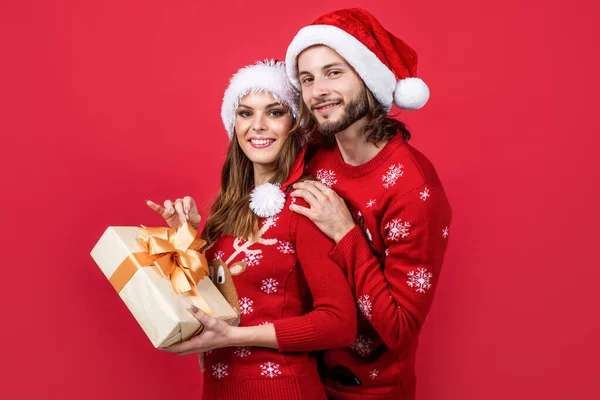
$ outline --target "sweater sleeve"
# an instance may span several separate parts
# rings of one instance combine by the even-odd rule
[[[432,303],[447,245],[448,227],[451,220],[451,210],[442,188],[427,185],[430,196],[424,200],[419,195],[423,187],[408,192],[398,199],[394,199],[382,216],[380,231],[386,249],[383,266],[372,250],[358,225],[340,240],[330,255],[346,272],[352,285],[361,311],[388,347],[400,353],[418,336]]]
[[[305,315],[296,317],[279,320],[274,322],[279,351],[286,352],[310,351],[350,346],[355,340],[357,326],[355,301],[343,271],[328,255],[335,244],[328,238],[306,217],[296,214],[292,226],[297,256],[313,298],[313,310]]]

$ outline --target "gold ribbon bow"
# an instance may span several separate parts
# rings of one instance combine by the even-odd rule
[[[121,264],[110,278],[110,282],[117,292],[121,291],[138,270],[143,267],[154,266],[163,277],[168,277],[175,292],[179,294],[187,294],[194,305],[211,315],[211,310],[195,288],[198,282],[208,275],[208,266],[205,256],[198,251],[207,243],[199,238],[195,238],[197,231],[187,221],[177,229],[169,228],[148,228],[143,226],[143,234],[137,238],[148,251],[131,253]]]
[[[164,277],[169,277],[174,290],[181,294],[189,292],[194,289],[200,280],[208,275],[208,267],[206,259],[199,251],[206,242],[199,238],[195,238],[197,232],[187,222],[177,229],[161,228],[144,228],[144,234],[138,239],[147,248],[149,256],[154,260],[154,264]]]

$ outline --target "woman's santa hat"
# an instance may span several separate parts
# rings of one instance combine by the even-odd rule
[[[303,28],[299,31],[289,46],[286,55],[287,72],[294,86],[300,90],[301,85],[298,78],[297,57],[306,49],[315,45],[325,45],[333,49],[351,65],[364,82],[375,98],[389,111],[393,103],[404,110],[415,110],[424,106],[429,97],[429,89],[423,81],[416,77],[417,55],[415,51],[401,40],[385,30],[373,15],[362,9],[354,8],[331,12],[320,17],[310,25]]]
[[[234,134],[236,112],[242,98],[248,94],[262,92],[270,92],[277,101],[289,109],[294,119],[298,116],[299,93],[291,83],[286,73],[285,63],[272,60],[267,60],[242,68],[232,77],[224,95],[221,111],[221,118],[231,141]],[[277,214],[283,209],[285,202],[285,190],[302,176],[304,169],[304,148],[294,164],[287,180],[281,185],[270,183],[265,183],[254,188],[250,196],[250,207],[255,214],[264,218],[271,217]]]
[[[288,107],[294,119],[296,119],[298,114],[298,108],[299,94],[290,81],[286,73],[285,63],[273,60],[267,60],[241,68],[232,77],[223,97],[221,112],[221,117],[226,130],[230,139],[233,138],[236,112],[242,98],[250,93],[267,92],[272,94],[278,102]]]

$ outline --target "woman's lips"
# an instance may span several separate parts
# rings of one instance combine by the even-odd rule
[[[263,138],[253,138],[249,140],[250,145],[254,148],[261,149],[269,147],[275,142],[275,139]]]

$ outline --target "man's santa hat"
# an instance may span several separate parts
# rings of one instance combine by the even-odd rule
[[[289,46],[286,55],[287,72],[294,86],[300,90],[301,85],[298,78],[297,57],[306,49],[315,45],[325,45],[333,49],[351,65],[364,82],[375,98],[389,111],[393,103],[404,110],[415,110],[424,106],[429,97],[429,89],[423,81],[416,77],[417,55],[415,51],[401,40],[385,30],[375,17],[363,9],[354,8],[335,11],[324,15],[299,31]]]
[[[248,94],[252,93],[265,92],[271,93],[279,103],[288,107],[294,119],[297,119],[298,111],[299,94],[290,81],[286,74],[285,63],[273,60],[267,60],[241,68],[232,77],[223,97],[221,112],[221,117],[226,130],[230,139],[231,139],[234,133],[234,129],[236,113],[242,98]]]

